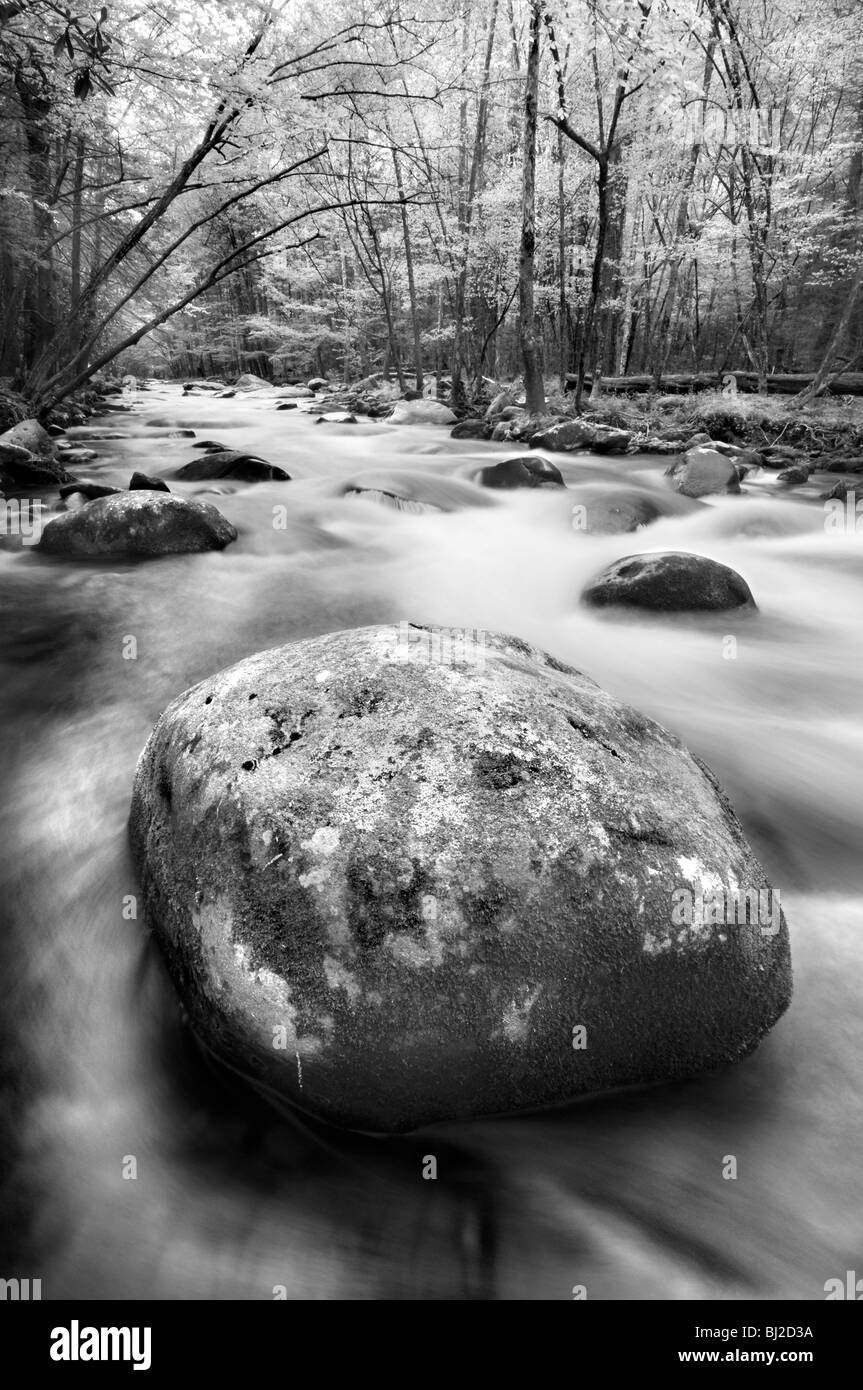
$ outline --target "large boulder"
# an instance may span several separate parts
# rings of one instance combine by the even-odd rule
[[[28,453],[41,459],[53,460],[57,453],[57,443],[36,419],[26,419],[6,430],[0,437],[0,445],[7,444],[25,449]]]
[[[509,458],[481,470],[478,475],[478,480],[484,487],[503,489],[551,487],[564,487],[565,483],[559,469],[549,461],[537,455]]]
[[[130,555],[151,556],[222,549],[237,538],[237,530],[216,508],[208,504],[158,492],[136,491],[119,493],[88,502],[78,510],[58,516],[45,527],[37,548],[47,554],[77,558]]]
[[[374,1132],[404,1131],[438,1120],[531,1110],[614,1088],[676,1080],[746,1056],[786,1008],[792,984],[785,920],[713,924],[701,900],[719,886],[768,892],[765,876],[714,777],[670,733],[610,697],[587,677],[518,639],[404,625],[333,633],[256,654],[179,696],[159,719],[136,770],[129,827],[146,919],[161,944],[192,1025],[210,1050],[263,1089],[331,1123]]]
[[[733,461],[713,448],[698,446],[688,450],[682,458],[675,461],[667,471],[675,490],[688,497],[697,498],[713,494],[739,491],[739,475]]]
[[[592,580],[582,594],[583,601],[594,606],[621,605],[668,611],[686,611],[697,610],[720,611],[744,607],[755,608],[755,603],[747,582],[734,570],[706,557],[685,552],[666,551],[625,556],[610,564]]]
[[[290,480],[290,475],[280,468],[260,458],[237,451],[225,450],[221,451],[209,451],[176,470],[172,477],[178,480],[207,480],[232,478],[248,481]]]
[[[244,393],[248,393],[269,387],[270,383],[264,379],[252,373],[243,373],[233,384],[234,390]]]
[[[417,424],[454,424],[456,420],[455,413],[447,406],[440,401],[422,399],[414,401],[401,400],[397,402],[388,417],[389,422],[396,425]]]
[[[529,442],[531,448],[540,448],[561,452],[584,450],[600,453],[625,453],[632,440],[632,433],[626,430],[579,419],[557,423],[532,435]]]

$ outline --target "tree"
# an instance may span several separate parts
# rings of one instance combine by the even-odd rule
[[[529,41],[524,94],[524,136],[522,190],[522,224],[519,261],[519,331],[525,383],[526,406],[529,415],[541,416],[545,409],[545,393],[536,336],[534,293],[534,273],[536,234],[536,201],[535,192],[538,94],[542,16],[542,0],[531,0]]]

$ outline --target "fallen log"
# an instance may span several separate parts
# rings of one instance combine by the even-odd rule
[[[749,394],[758,392],[758,378],[750,371],[686,374],[674,374],[663,377],[658,384],[652,375],[639,375],[601,378],[602,390],[611,393],[644,393],[655,391],[659,394],[683,394],[707,390],[720,390],[734,377],[738,393]],[[813,381],[813,373],[774,373],[767,377],[768,394],[796,395]],[[823,395],[840,396],[844,395],[863,396],[863,372],[838,375],[825,388]],[[578,378],[572,373],[566,376],[566,390],[574,390]],[[587,388],[592,389],[592,379],[588,377],[584,380]]]

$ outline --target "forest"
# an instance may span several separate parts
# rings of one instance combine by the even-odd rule
[[[405,390],[444,380],[469,401],[488,380],[525,379],[537,408],[543,381],[576,388],[627,375],[752,373],[762,390],[771,373],[822,373],[817,386],[859,364],[863,65],[856,0],[570,0],[557,6],[514,0],[443,0],[419,14],[407,3],[287,3],[113,4],[89,12],[37,0],[0,5],[0,297],[0,378],[43,412],[99,373],[224,378],[250,372],[279,383],[319,376],[354,381],[379,372]]]

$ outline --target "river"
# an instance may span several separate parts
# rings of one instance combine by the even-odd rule
[[[110,565],[46,560],[14,536],[0,541],[4,806],[0,815],[3,999],[8,1066],[5,1275],[43,1279],[43,1298],[263,1299],[570,1299],[580,1285],[590,1299],[823,1298],[825,1281],[863,1268],[863,1020],[859,984],[863,971],[863,660],[863,533],[826,532],[816,485],[788,493],[767,473],[748,479],[743,492],[623,536],[590,536],[572,526],[572,498],[554,490],[479,493],[470,480],[477,468],[517,452],[513,446],[451,441],[444,427],[319,423],[302,409],[278,412],[268,397],[215,400],[164,384],[131,396],[131,414],[114,413],[72,432],[81,439],[119,430],[127,437],[94,442],[100,459],[75,471],[124,487],[133,468],[165,475],[197,454],[152,417],[261,456],[291,473],[291,483],[173,483],[172,490],[215,503],[241,532],[225,552]],[[318,1134],[275,1113],[214,1070],[189,1037],[157,950],[123,905],[137,891],[125,837],[133,766],[156,718],[172,697],[208,674],[262,648],[339,628],[400,620],[512,632],[552,652],[673,731],[718,773],[783,903],[791,931],[796,993],[790,1010],[753,1057],[732,1069],[676,1086],[581,1103],[557,1114],[443,1126],[398,1141]],[[580,588],[607,561],[642,549],[697,550],[742,572],[760,605],[757,614],[625,619],[579,606]],[[566,481],[668,493],[661,457],[556,456]],[[382,478],[453,511],[402,511],[343,492],[347,482]],[[421,1179],[423,1155],[438,1157],[438,1181]],[[722,1178],[727,1155],[737,1157],[737,1179]]]

